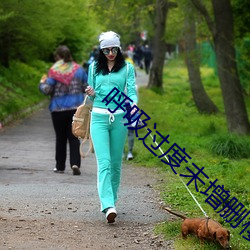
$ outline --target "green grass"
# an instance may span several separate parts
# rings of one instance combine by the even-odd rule
[[[248,158],[250,154],[250,146],[248,138],[242,137],[241,139],[239,136],[231,135],[223,135],[215,137],[211,144],[211,151],[215,154],[220,156],[227,157],[233,159],[244,158]]]
[[[199,184],[198,189],[204,191],[209,186],[209,182],[218,179],[217,185],[224,185],[225,190],[230,191],[230,197],[235,196],[250,211],[250,155],[249,151],[250,147],[250,137],[233,135],[228,134],[221,92],[219,82],[212,69],[208,68],[201,68],[203,83],[208,94],[212,100],[220,110],[219,114],[213,115],[200,114],[195,107],[189,85],[187,72],[185,66],[181,60],[173,60],[168,63],[164,70],[164,87],[161,93],[144,88],[140,88],[139,93],[139,107],[145,111],[152,119],[147,123],[152,135],[156,135],[156,130],[165,137],[169,135],[169,144],[165,143],[161,146],[164,153],[175,142],[193,158],[186,163],[175,169],[177,173],[176,176],[169,166],[165,165],[159,158],[154,156],[143,144],[143,141],[136,140],[135,144],[134,153],[135,157],[133,162],[139,166],[156,167],[159,169],[164,180],[164,184],[160,184],[156,187],[160,192],[164,203],[176,210],[184,213],[190,217],[202,217],[202,213],[189,194],[180,180],[180,178],[186,183],[191,179],[177,176],[180,174],[189,174],[185,167],[187,166],[195,172],[198,172],[192,165],[194,162],[199,168],[203,167],[206,174],[209,178],[209,180],[201,176],[206,185]],[[242,250],[250,249],[250,245],[248,241],[242,238],[239,234],[243,228],[241,225],[234,230],[205,200],[207,196],[195,191],[194,183],[190,183],[189,187],[194,195],[208,215],[212,218],[218,221],[231,232],[231,245],[233,250],[244,249]],[[199,241],[194,237],[191,236],[187,243],[180,238],[180,221],[178,218],[176,221],[159,224],[155,229],[157,233],[161,233],[167,238],[175,238],[175,249],[218,249],[217,245],[213,243],[205,245],[201,248]],[[156,146],[149,135],[144,142],[147,147],[152,149],[151,145]],[[139,130],[139,137],[144,137],[147,133],[146,129]],[[246,105],[250,114],[250,101],[248,97]],[[155,139],[159,144],[162,140],[158,134]],[[158,156],[162,154],[159,150],[153,150]],[[156,129],[154,129],[154,123],[156,123]],[[246,231],[244,236],[248,237]],[[244,223],[248,222],[245,218]]]
[[[36,61],[29,65],[19,62],[12,62],[9,69],[3,68],[5,67],[0,67],[0,122],[4,122],[9,115],[11,115],[18,118],[23,110],[32,107],[40,102],[46,98],[41,94],[38,89],[38,85],[41,77],[48,69],[48,65],[42,62]]]

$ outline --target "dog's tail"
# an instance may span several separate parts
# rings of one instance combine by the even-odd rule
[[[187,217],[184,215],[180,214],[176,212],[174,212],[170,209],[164,206],[162,206],[162,208],[172,214],[185,220]]]

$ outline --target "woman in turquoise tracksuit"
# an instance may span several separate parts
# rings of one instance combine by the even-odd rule
[[[102,101],[115,86],[122,93],[126,87],[128,97],[134,101],[132,105],[136,105],[137,101],[135,82],[135,73],[133,65],[125,62],[120,49],[120,44],[119,35],[111,31],[102,33],[99,37],[100,47],[100,51],[98,59],[89,66],[88,82],[89,86],[87,87],[86,92],[94,102],[91,117],[91,124],[90,131],[94,146],[98,166],[97,181],[98,192],[101,204],[101,211],[105,213],[108,223],[113,223],[117,215],[115,206],[117,199],[117,195],[120,183],[122,158],[127,132],[127,127],[123,125],[127,121],[123,117],[126,113],[119,108],[114,114],[110,113],[108,109],[113,110],[117,108],[117,104],[111,102],[107,105]],[[119,104],[118,98],[118,94],[116,100]]]

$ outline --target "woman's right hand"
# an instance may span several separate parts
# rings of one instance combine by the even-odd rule
[[[85,93],[89,96],[90,96],[94,97],[95,95],[95,90],[90,86],[88,86],[85,91]]]
[[[44,84],[47,79],[47,74],[44,74],[41,79],[40,82],[41,83],[43,84],[43,82]]]

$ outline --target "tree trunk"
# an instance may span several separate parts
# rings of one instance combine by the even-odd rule
[[[236,60],[234,44],[233,19],[232,8],[229,0],[212,0],[215,24],[208,12],[204,4],[199,0],[191,0],[194,5],[204,17],[211,32],[212,33],[218,68],[218,73],[221,87],[227,122],[228,130],[238,134],[250,134],[250,126],[246,108],[238,74]]]
[[[213,37],[214,41],[216,55],[218,67],[218,73],[221,85],[222,92],[225,109],[226,116],[227,120],[228,128],[230,132],[234,132],[240,134],[246,134],[250,133],[250,126],[241,86],[240,83],[237,68],[235,50],[234,46],[233,27],[233,20],[232,9],[230,4],[230,0],[212,0],[213,8],[215,19],[215,28],[216,32]]]
[[[153,45],[153,59],[152,66],[150,71],[148,87],[150,88],[152,87],[156,87],[162,89],[163,87],[163,79],[162,81],[163,73],[163,69],[165,57],[166,49],[166,45],[164,39],[165,30],[166,24],[166,20],[168,9],[168,1],[166,0],[157,0],[156,12],[155,23],[155,35]]]
[[[216,106],[211,100],[207,94],[202,83],[200,72],[200,59],[199,54],[196,47],[196,35],[195,18],[189,14],[193,11],[192,6],[187,6],[185,21],[185,49],[186,61],[188,72],[190,85],[193,98],[197,108],[200,113],[207,113],[209,114],[218,112],[218,108]]]

